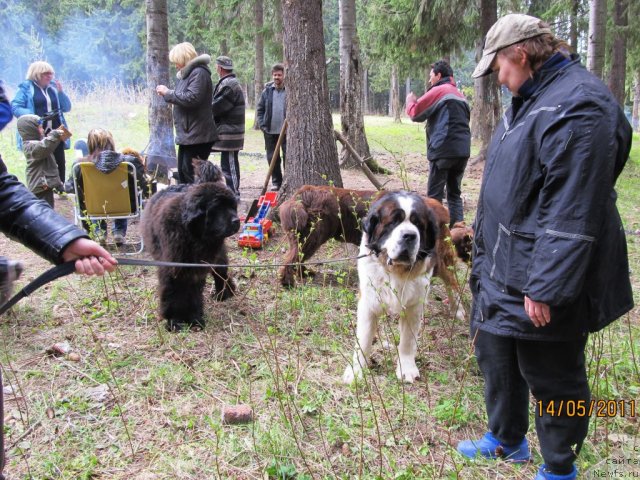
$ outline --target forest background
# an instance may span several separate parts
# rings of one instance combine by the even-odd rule
[[[455,0],[359,0],[355,2],[363,77],[363,113],[400,116],[401,103],[394,105],[393,98],[403,98],[407,90],[424,92],[430,64],[440,58],[450,59],[458,85],[473,103],[474,83],[471,76],[482,37],[482,16],[519,12],[538,16],[551,24],[559,37],[568,39],[586,64],[590,43],[596,43],[597,73],[606,81],[623,79],[622,98],[627,113],[637,129],[640,91],[640,29],[636,28],[640,15],[640,3],[627,0]],[[87,90],[93,84],[115,79],[125,84],[146,85],[145,54],[146,47],[145,2],[129,0],[45,0],[38,2],[7,0],[0,2],[3,41],[0,45],[0,76],[11,90],[24,78],[28,64],[37,59],[46,59],[56,68],[57,78]],[[271,64],[283,60],[283,0],[168,0],[169,45],[189,40],[199,52],[229,56],[234,60],[235,70],[246,91],[249,106],[255,106],[255,69],[261,69],[263,82],[269,81]],[[323,5],[324,34],[331,108],[337,111],[340,101],[339,0],[324,0]],[[256,61],[257,41],[262,42],[263,58],[260,66]]]

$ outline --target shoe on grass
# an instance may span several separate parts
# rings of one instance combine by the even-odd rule
[[[125,237],[122,233],[116,232],[114,232],[113,235],[113,239],[116,246],[122,246],[125,242]]]
[[[540,468],[534,480],[573,480],[577,478],[577,470],[574,464],[573,469],[569,474],[556,474],[552,473],[548,470],[546,465],[543,464]]]
[[[526,437],[520,443],[513,445],[506,445],[502,444],[495,438],[491,432],[487,432],[480,440],[465,440],[460,442],[457,447],[457,451],[465,457],[473,459],[480,457],[491,459],[495,459],[500,458],[506,461],[514,463],[524,463],[530,461],[530,452]]]

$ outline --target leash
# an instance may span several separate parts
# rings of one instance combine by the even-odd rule
[[[299,263],[248,264],[233,265],[225,264],[193,263],[185,263],[125,258],[115,257],[119,265],[156,267],[202,268],[212,269],[219,268],[234,268],[265,269],[283,266],[319,265],[343,262],[363,258],[371,254],[354,256],[322,261]],[[75,260],[52,267],[39,276],[23,288],[8,301],[0,307],[0,316],[16,304],[22,299],[28,296],[44,285],[59,278],[69,275],[75,271]]]

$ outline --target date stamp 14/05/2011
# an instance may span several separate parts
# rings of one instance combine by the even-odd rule
[[[536,413],[539,417],[546,416],[589,417],[593,415],[604,418],[621,417],[635,417],[637,413],[635,400],[552,400],[545,402],[541,400],[536,401]]]

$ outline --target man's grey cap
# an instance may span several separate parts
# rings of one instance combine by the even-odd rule
[[[226,70],[233,70],[233,63],[231,59],[229,57],[225,56],[220,56],[216,58],[216,64]]]
[[[490,29],[486,36],[483,52],[483,56],[472,74],[473,78],[481,77],[491,73],[491,66],[498,51],[506,47],[543,34],[552,34],[551,30],[547,27],[542,26],[542,21],[538,18],[522,14],[508,14],[499,19]]]

